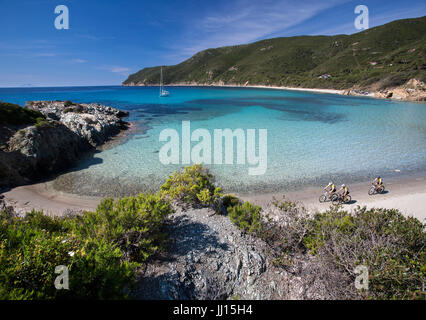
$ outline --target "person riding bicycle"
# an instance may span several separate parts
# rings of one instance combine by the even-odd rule
[[[338,192],[342,194],[342,199],[346,200],[346,196],[349,194],[349,190],[347,186],[344,184],[342,184],[341,187]]]
[[[383,184],[382,178],[379,176],[377,176],[373,182],[373,185],[377,188],[381,187]]]
[[[330,198],[335,191],[336,193],[336,188],[334,184],[332,183],[334,182],[329,182],[329,183],[325,188],[324,186],[324,190],[327,190],[328,191]]]

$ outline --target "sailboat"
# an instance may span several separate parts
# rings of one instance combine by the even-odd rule
[[[169,96],[169,92],[168,91],[164,89],[163,82],[163,75],[162,68],[161,66],[161,70],[160,87],[160,91],[159,96],[161,97],[165,97]]]

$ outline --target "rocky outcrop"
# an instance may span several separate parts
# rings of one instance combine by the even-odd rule
[[[127,124],[121,119],[128,114],[116,109],[95,104],[75,104],[68,102],[35,101],[27,103],[27,108],[38,111],[45,116],[33,125],[21,126],[15,126],[5,123],[0,125],[1,144],[0,149],[0,189],[19,185],[39,180],[70,167],[85,153],[93,150],[121,131],[127,128]]]
[[[271,253],[272,249],[262,240],[251,236],[244,233],[233,224],[227,216],[215,214],[213,210],[205,208],[199,209],[177,208],[168,223],[167,230],[170,239],[168,246],[162,255],[146,263],[145,270],[141,273],[137,288],[133,293],[134,299],[159,299],[163,300],[184,299],[193,299],[197,300],[212,299],[329,299],[327,288],[311,262],[300,259],[287,270],[274,264],[274,257]]]
[[[404,84],[400,86],[389,87],[376,89],[374,84],[371,88],[366,88],[362,89],[358,88],[353,88],[345,90],[343,94],[347,95],[360,96],[368,96],[377,98],[398,100],[411,101],[426,101],[426,87],[425,83],[417,79],[412,78]]]
[[[135,294],[135,298],[146,299],[223,299],[234,296],[251,299],[263,299],[268,298],[258,287],[258,281],[266,269],[267,262],[255,239],[244,237],[239,229],[234,226],[227,217],[216,215],[210,209],[191,209],[187,210],[177,209],[170,220],[167,230],[170,237],[169,245],[164,256],[148,264]]]
[[[89,143],[93,146],[97,146],[102,144],[112,136],[127,128],[127,124],[120,119],[129,114],[111,107],[104,106],[97,104],[74,104],[68,101],[66,102],[57,101],[53,102],[45,101],[31,101],[26,104],[27,108],[40,112],[48,118],[58,121],[64,125],[78,136]]]

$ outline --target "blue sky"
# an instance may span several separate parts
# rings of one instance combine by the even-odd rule
[[[398,19],[422,16],[426,14],[426,0],[393,1],[389,0],[360,1],[330,0],[280,0],[268,1],[246,0],[175,0],[171,1],[117,0],[0,0],[0,87],[33,86],[119,85],[128,75],[148,66],[177,64],[199,51],[208,48],[252,42],[262,39],[281,36],[355,33],[354,20],[356,16],[353,9],[361,3],[369,7],[369,23],[371,27]],[[62,4],[69,8],[70,29],[58,30],[54,27],[55,7]]]

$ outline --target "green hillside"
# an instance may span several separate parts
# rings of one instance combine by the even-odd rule
[[[177,65],[163,67],[165,84],[173,84],[187,82],[202,84],[222,83],[227,84],[258,84],[269,85],[343,89],[357,85],[365,87],[375,83],[383,87],[402,84],[411,78],[426,80],[426,16],[420,18],[399,20],[351,35],[286,37],[263,40],[251,44],[209,49],[199,52],[189,59]],[[135,84],[150,85],[159,83],[160,73],[159,66],[143,69],[129,76],[124,85]],[[331,75],[326,79],[318,77],[326,74]]]

